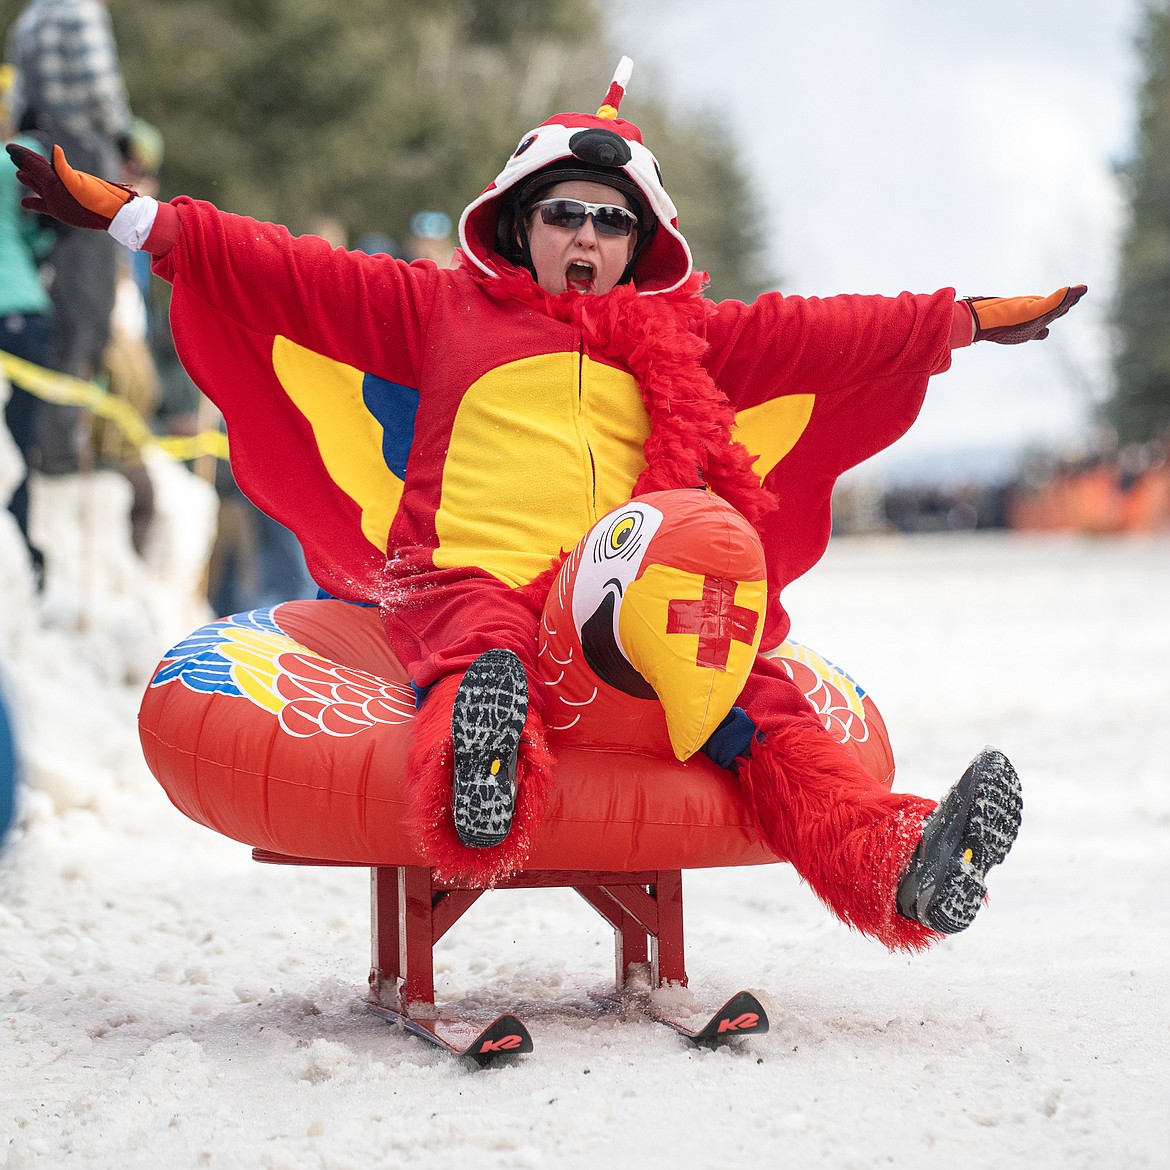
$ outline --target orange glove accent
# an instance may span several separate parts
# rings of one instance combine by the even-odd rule
[[[138,194],[131,189],[73,169],[68,162],[62,149],[58,144],[53,147],[53,167],[58,177],[76,201],[88,210],[109,220],[113,219],[125,204]]]
[[[36,152],[15,143],[9,143],[4,147],[17,167],[17,179],[32,193],[21,200],[22,206],[35,213],[49,216],[76,227],[105,230],[125,203],[137,196],[137,191],[71,169],[60,146],[54,146],[52,164]]]
[[[976,322],[975,341],[985,340],[1003,344],[1016,344],[1047,337],[1050,323],[1068,312],[1083,296],[1087,290],[1085,285],[1065,286],[1047,297],[1030,296],[1010,298],[969,297],[962,300],[970,306]]]

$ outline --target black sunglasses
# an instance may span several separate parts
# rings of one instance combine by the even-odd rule
[[[627,237],[639,226],[637,216],[628,209],[615,205],[590,203],[579,200],[562,198],[540,201],[533,205],[532,211],[539,209],[542,221],[546,225],[573,230],[579,229],[591,215],[595,229],[599,234]]]

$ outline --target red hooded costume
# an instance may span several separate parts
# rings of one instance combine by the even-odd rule
[[[525,137],[500,177],[463,213],[460,263],[451,269],[353,253],[184,198],[162,206],[148,246],[159,254],[154,271],[173,284],[172,321],[177,351],[193,378],[225,413],[237,482],[260,507],[299,534],[315,579],[337,598],[379,604],[391,646],[418,688],[434,687],[420,715],[413,754],[426,808],[449,799],[449,705],[461,670],[489,646],[514,650],[534,678],[537,624],[553,561],[603,515],[638,492],[703,485],[723,496],[756,524],[768,561],[768,604],[762,647],[776,646],[788,632],[780,591],[819,559],[829,539],[831,493],[838,475],[896,440],[915,420],[930,376],[949,367],[955,293],[806,299],[767,293],[751,304],[706,300],[653,159],[633,125],[616,118],[616,99],[597,117],[559,114]],[[931,933],[894,913],[894,891],[934,802],[887,792],[831,741],[785,672],[760,659],[739,701],[760,733],[738,767],[767,844],[789,860],[840,917],[891,945],[922,946]],[[548,294],[497,250],[512,197],[551,167],[563,178],[579,163],[626,192],[656,228],[634,262],[632,280],[603,295]],[[522,746],[516,828],[505,844],[482,852],[461,847],[440,813],[422,825],[438,867],[496,877],[523,864],[528,820],[551,766],[535,692]],[[617,152],[599,164],[598,147]]]

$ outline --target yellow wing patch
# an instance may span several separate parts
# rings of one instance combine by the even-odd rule
[[[754,468],[762,481],[794,446],[807,427],[815,402],[815,394],[800,394],[776,398],[738,412],[733,429],[733,438],[744,444],[757,459]]]
[[[332,479],[361,508],[363,536],[382,554],[386,548],[389,530],[403,493],[404,482],[387,467],[382,452],[382,426],[365,407],[363,392],[364,372],[300,346],[278,335],[273,344],[273,368],[287,394],[311,425],[323,463]]]

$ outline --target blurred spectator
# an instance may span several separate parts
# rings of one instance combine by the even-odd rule
[[[1010,496],[1009,523],[1014,530],[1036,532],[1071,531],[1100,534],[1119,533],[1170,533],[1170,430],[1143,444],[1131,444],[1117,450],[1116,436],[1098,437],[1085,451],[1063,457],[1034,452],[1026,463]]]
[[[300,543],[292,533],[250,503],[237,486],[227,461],[219,461],[216,470],[216,487],[220,499],[217,530],[208,571],[208,601],[218,616],[274,605],[284,601],[317,598],[318,588],[308,571]]]
[[[148,420],[153,417],[161,397],[159,377],[147,340],[147,318],[145,302],[131,273],[128,254],[121,257],[109,341],[102,358],[102,372],[110,394],[127,402],[142,419]],[[97,467],[115,469],[130,483],[132,493],[130,520],[133,547],[140,556],[144,555],[154,511],[154,489],[140,450],[115,422],[99,418],[94,421],[92,437],[94,460]]]
[[[218,421],[218,413],[198,389],[178,360],[169,323],[170,284],[156,280],[151,287],[152,350],[160,380],[160,400],[154,420],[159,433],[192,437],[204,429],[213,429]],[[213,477],[210,472],[202,477],[210,481]]]
[[[1000,529],[1006,526],[1005,499],[1006,487],[999,483],[958,482],[949,484],[933,484],[890,488],[884,495],[883,512],[889,526],[902,533],[916,533]]]
[[[124,172],[124,181],[135,188],[143,196],[157,197],[159,190],[159,179],[164,147],[163,139],[159,131],[141,118],[135,117],[131,121]],[[146,311],[146,337],[149,342],[155,336],[153,282],[149,252],[129,251],[130,270],[139,289]],[[165,287],[165,282],[156,282]]]
[[[0,350],[42,366],[51,366],[53,358],[51,303],[38,274],[38,266],[51,249],[57,234],[20,207],[21,190],[16,178],[16,169],[6,154],[0,156]],[[11,378],[11,395],[5,407],[5,421],[26,464],[26,474],[7,504],[27,543],[36,578],[40,581],[43,571],[43,555],[28,540],[28,485],[27,468],[34,460],[36,437],[44,403]],[[8,141],[11,129],[5,98],[14,72],[7,67],[0,76],[0,137]],[[43,151],[43,146],[28,135],[15,140],[30,148]]]
[[[250,504],[256,537],[257,591],[245,608],[267,607],[289,600],[317,598],[319,590],[308,570],[302,547],[292,532]]]
[[[0,684],[0,846],[13,820],[15,812],[15,797],[18,778],[18,760],[12,723],[7,704],[4,688]]]
[[[257,591],[255,537],[250,514],[251,506],[240,490],[226,461],[216,461],[214,482],[219,502],[216,531],[208,566],[207,597],[214,613],[223,616],[253,608],[250,604]]]
[[[129,148],[131,116],[105,0],[32,0],[12,25],[6,55],[17,71],[12,103],[14,120],[20,128],[36,128],[62,147],[74,168],[120,182]],[[57,369],[88,380],[97,372],[108,338],[114,298],[117,244],[107,233],[73,230],[63,235],[54,253],[51,292],[57,327]],[[78,470],[84,422],[82,408],[49,404],[42,411],[39,442],[40,471],[61,475]]]
[[[407,260],[430,259],[442,269],[450,265],[454,250],[451,238],[452,225],[450,217],[443,212],[431,211],[420,211],[411,216],[410,233],[406,246],[406,256]]]
[[[370,255],[386,255],[399,259],[401,254],[397,242],[391,237],[383,233],[373,232],[364,234],[357,239],[355,249]]]
[[[321,238],[325,240],[335,248],[347,248],[348,235],[344,225],[338,218],[328,215],[322,215],[314,218],[309,225],[307,233]]]
[[[151,276],[148,253],[118,251],[114,306],[110,326],[110,339],[102,356],[101,370],[110,394],[126,401],[144,420],[152,420],[161,402],[160,376],[149,344],[153,330],[151,308]],[[100,419],[94,421],[92,442],[95,466],[117,470],[128,480],[132,490],[130,521],[133,547],[140,556],[144,556],[154,513],[154,489],[140,450],[115,423]],[[164,143],[158,130],[140,118],[133,118],[127,140],[124,178],[143,195],[156,196]]]

